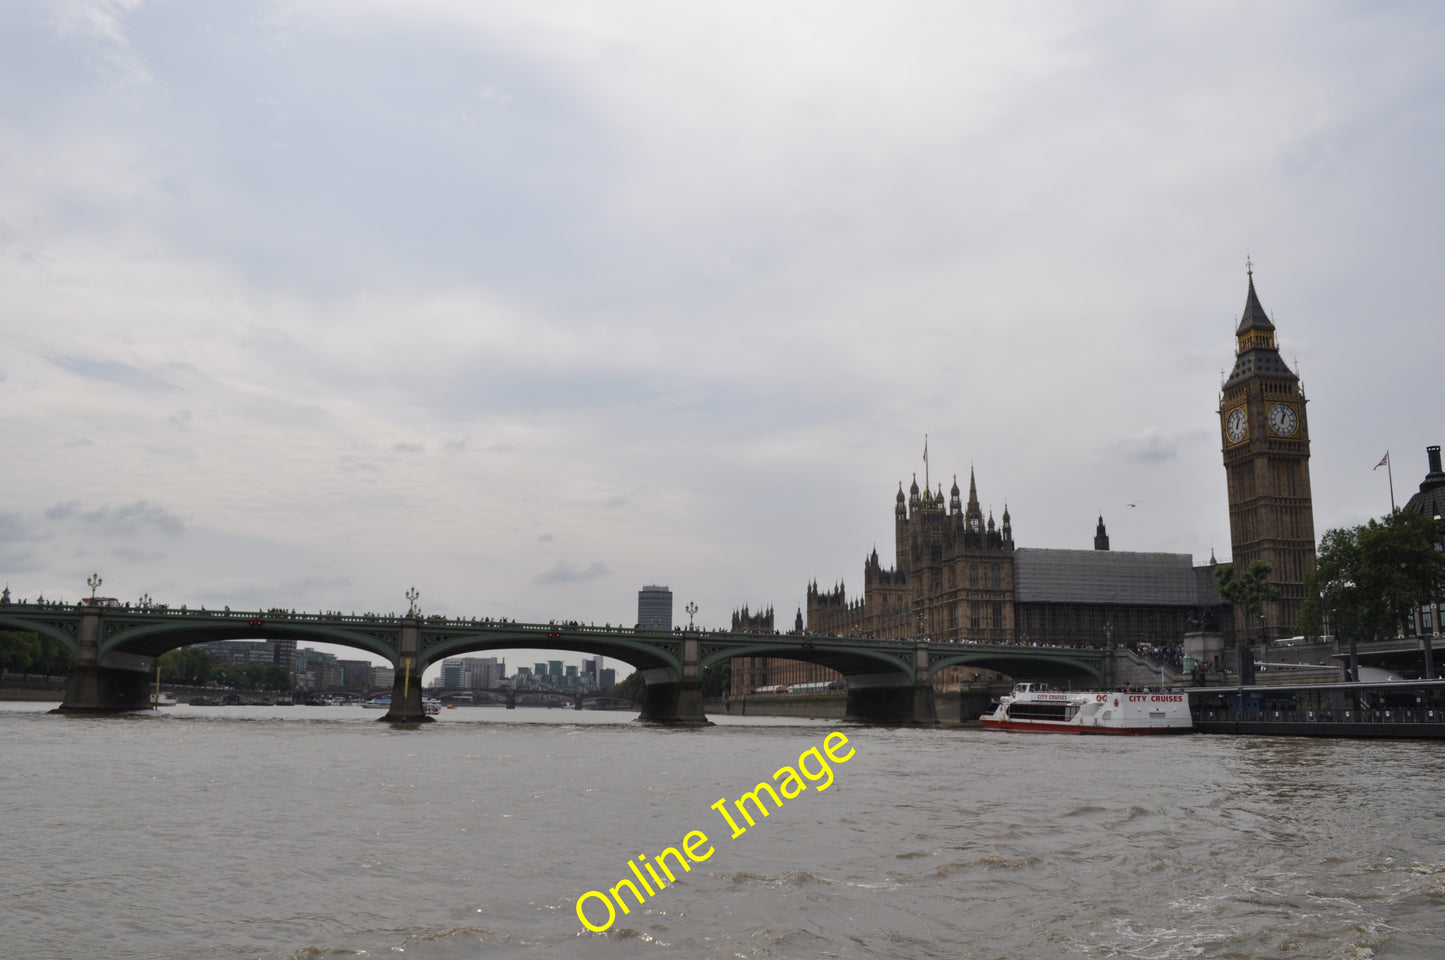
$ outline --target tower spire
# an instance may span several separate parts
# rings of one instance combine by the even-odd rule
[[[971,464],[970,469],[969,496],[964,516],[966,529],[974,533],[981,533],[983,529],[983,517],[977,493],[974,470]]]
[[[1253,281],[1252,263],[1247,259],[1248,288],[1245,308],[1236,331],[1237,336],[1254,330],[1274,332],[1275,327],[1267,315],[1258,298]]]

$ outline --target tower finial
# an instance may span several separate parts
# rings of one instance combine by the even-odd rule
[[[1246,267],[1248,276],[1252,281],[1252,260],[1248,253],[1246,256]]]

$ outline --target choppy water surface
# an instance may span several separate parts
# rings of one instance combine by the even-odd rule
[[[477,708],[450,710],[425,730],[393,730],[360,708],[175,708],[133,718],[80,719],[43,714],[44,705],[0,704],[0,857],[0,955],[17,958],[318,958],[404,955],[416,958],[1026,958],[1039,957],[1418,958],[1435,956],[1445,938],[1445,819],[1440,802],[1442,744],[1186,736],[1141,740],[1013,735],[971,730],[890,730],[797,720],[723,719],[713,729],[676,731],[634,725],[627,714]],[[578,895],[628,878],[627,859],[677,844],[693,829],[714,840],[715,854],[601,935],[584,932],[573,909]],[[734,841],[711,803],[735,798],[841,726],[857,751],[825,793],[810,789]]]

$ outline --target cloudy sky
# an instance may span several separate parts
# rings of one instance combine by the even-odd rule
[[[97,570],[107,595],[213,606],[396,611],[414,583],[425,612],[632,623],[639,586],[662,582],[707,625],[726,625],[733,608],[774,606],[789,624],[810,580],[857,590],[868,551],[893,561],[893,495],[918,472],[926,433],[933,485],[975,472],[984,509],[1010,509],[1019,546],[1088,548],[1101,511],[1116,549],[1229,555],[1229,532],[1216,403],[1246,291],[1245,259],[1308,393],[1316,533],[1387,511],[1386,449],[1402,504],[1426,472],[1425,446],[1445,441],[1441,379],[1445,7],[1437,3],[679,2],[672,0],[297,0],[273,3],[12,0],[0,11],[0,576],[17,595],[79,598]]]

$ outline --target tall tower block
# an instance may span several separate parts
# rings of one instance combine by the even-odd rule
[[[1243,637],[1258,638],[1262,629],[1269,640],[1294,634],[1298,610],[1305,596],[1304,581],[1315,565],[1315,543],[1309,470],[1309,438],[1305,394],[1297,376],[1280,358],[1274,326],[1261,306],[1254,287],[1251,266],[1245,310],[1236,330],[1236,359],[1233,370],[1222,386],[1219,409],[1223,461],[1227,479],[1233,566],[1241,574],[1256,560],[1272,565],[1271,581],[1283,591],[1281,600],[1265,604],[1265,623],[1237,623]]]

